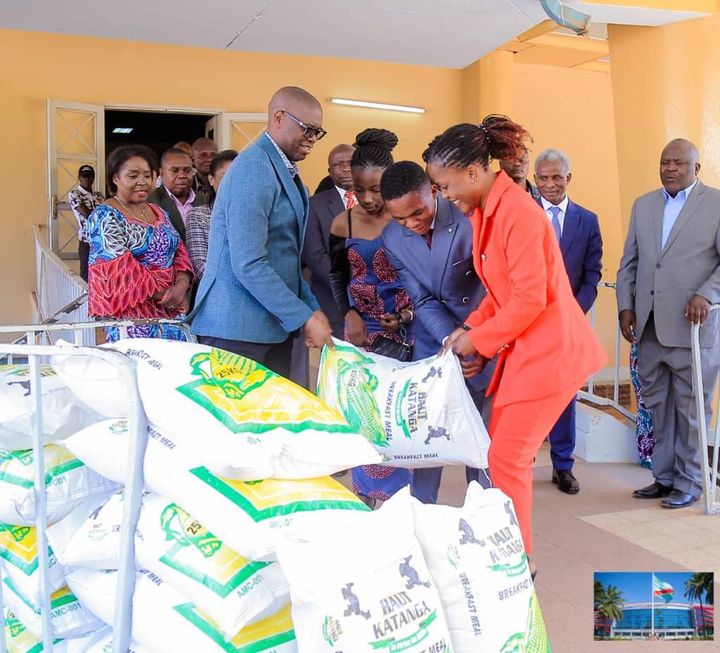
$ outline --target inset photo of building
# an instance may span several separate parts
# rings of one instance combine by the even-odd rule
[[[594,577],[594,640],[714,640],[714,574],[710,572],[595,572]]]

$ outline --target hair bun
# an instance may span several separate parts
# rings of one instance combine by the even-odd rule
[[[392,132],[386,129],[368,128],[359,133],[356,137],[355,142],[355,146],[359,148],[366,147],[375,147],[383,149],[390,153],[395,148],[398,143],[398,137]]]

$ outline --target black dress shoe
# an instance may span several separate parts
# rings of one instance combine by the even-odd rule
[[[633,497],[643,499],[654,499],[667,497],[673,490],[673,488],[655,482],[647,486],[633,492]]]
[[[553,470],[552,478],[552,482],[558,485],[558,489],[562,492],[569,494],[577,494],[580,489],[579,483],[570,470]]]
[[[688,507],[697,501],[699,497],[677,490],[673,490],[661,503],[662,507],[667,508],[674,509]]]

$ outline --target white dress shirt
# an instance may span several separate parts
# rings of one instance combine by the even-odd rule
[[[558,215],[558,219],[560,226],[561,235],[564,227],[564,220],[566,213],[569,200],[566,194],[562,201],[558,205],[554,205],[546,200],[544,197],[541,197],[542,206],[548,218],[552,222],[553,215],[550,209],[551,207],[556,206],[561,210]]]

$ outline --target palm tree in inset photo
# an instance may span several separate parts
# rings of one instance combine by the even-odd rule
[[[714,597],[713,580],[713,574],[706,572],[695,572],[685,583],[685,589],[684,593],[687,598],[691,600],[697,600],[700,606],[701,624],[701,631],[703,636],[707,636],[707,630],[703,602],[703,596],[707,604],[713,604]]]
[[[608,619],[612,622],[617,622],[621,620],[623,616],[624,598],[621,591],[616,587],[612,585],[606,587],[596,580],[594,588],[594,606],[600,615]]]

